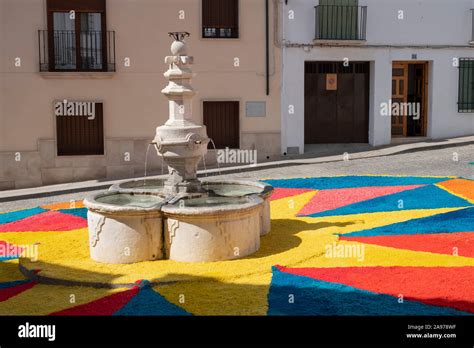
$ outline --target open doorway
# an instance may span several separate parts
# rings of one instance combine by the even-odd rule
[[[426,137],[427,133],[427,120],[428,76],[428,62],[394,62],[392,69],[392,97],[390,105],[390,111],[392,123],[391,132],[393,138],[406,137]]]

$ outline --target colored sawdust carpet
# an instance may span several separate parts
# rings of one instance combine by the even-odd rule
[[[0,315],[99,315],[103,316],[186,315],[470,315],[474,313],[474,181],[454,177],[366,176],[351,176],[299,178],[265,181],[276,188],[271,198],[272,230],[262,238],[260,250],[247,258],[211,263],[183,263],[167,260],[124,265],[109,265],[96,263],[89,258],[87,211],[80,202],[69,202],[0,214]]]

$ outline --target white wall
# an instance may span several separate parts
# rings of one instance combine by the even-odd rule
[[[359,0],[359,6],[367,6],[367,44],[440,45],[466,45],[471,39],[471,14],[470,9],[474,7],[473,0]],[[297,0],[288,0],[288,5],[283,7],[286,21],[285,32],[285,38],[291,42],[310,42],[314,39],[315,29],[315,7],[319,1]],[[288,19],[288,10],[293,10],[295,15],[293,20]],[[399,10],[403,11],[403,20],[398,19]]]
[[[363,47],[325,47],[319,46],[307,47],[309,53],[300,47],[284,47],[282,58],[282,152],[286,151],[287,147],[298,146],[301,153],[304,148],[304,61],[342,61],[345,57],[352,61],[371,61],[370,107],[369,116],[369,144],[376,146],[391,143],[391,119],[380,115],[380,103],[389,101],[391,97],[391,78],[392,62],[411,60],[414,53],[418,61],[430,61],[428,124],[427,136],[436,139],[474,134],[474,113],[457,113],[458,83],[458,69],[453,66],[453,57],[474,57],[474,48],[466,47],[471,37],[471,17],[470,8],[474,5],[471,0],[417,0],[360,0],[359,5],[368,5],[367,44]],[[288,6],[283,6],[283,38],[286,43],[312,44],[314,36],[314,3],[303,0],[288,0]],[[436,48],[426,48],[427,45],[453,45],[461,47]],[[397,19],[398,9],[403,9],[405,18],[402,22]],[[288,105],[294,105],[295,115],[288,115]],[[289,10],[294,10],[295,20],[290,20],[287,14]],[[419,47],[386,47],[386,45],[421,46]]]

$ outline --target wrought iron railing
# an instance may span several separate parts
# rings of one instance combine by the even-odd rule
[[[315,40],[366,40],[367,6],[361,6],[327,5],[319,5],[315,7]]]
[[[54,71],[107,71],[111,72],[115,71],[115,31],[109,31],[105,32],[99,31],[68,31],[66,30],[56,31],[38,30],[39,59],[39,68],[41,72]]]

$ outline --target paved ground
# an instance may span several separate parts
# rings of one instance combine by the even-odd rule
[[[353,175],[375,174],[384,175],[443,176],[456,176],[474,179],[474,165],[469,163],[474,161],[474,145],[466,145],[447,148],[422,151],[386,156],[325,163],[318,163],[278,166],[274,168],[270,168],[223,175],[223,178],[258,179],[271,178],[280,178],[314,176]],[[29,208],[52,203],[83,199],[86,195],[102,191],[101,190],[55,195],[39,198],[7,201],[0,203],[0,212],[5,212]]]

